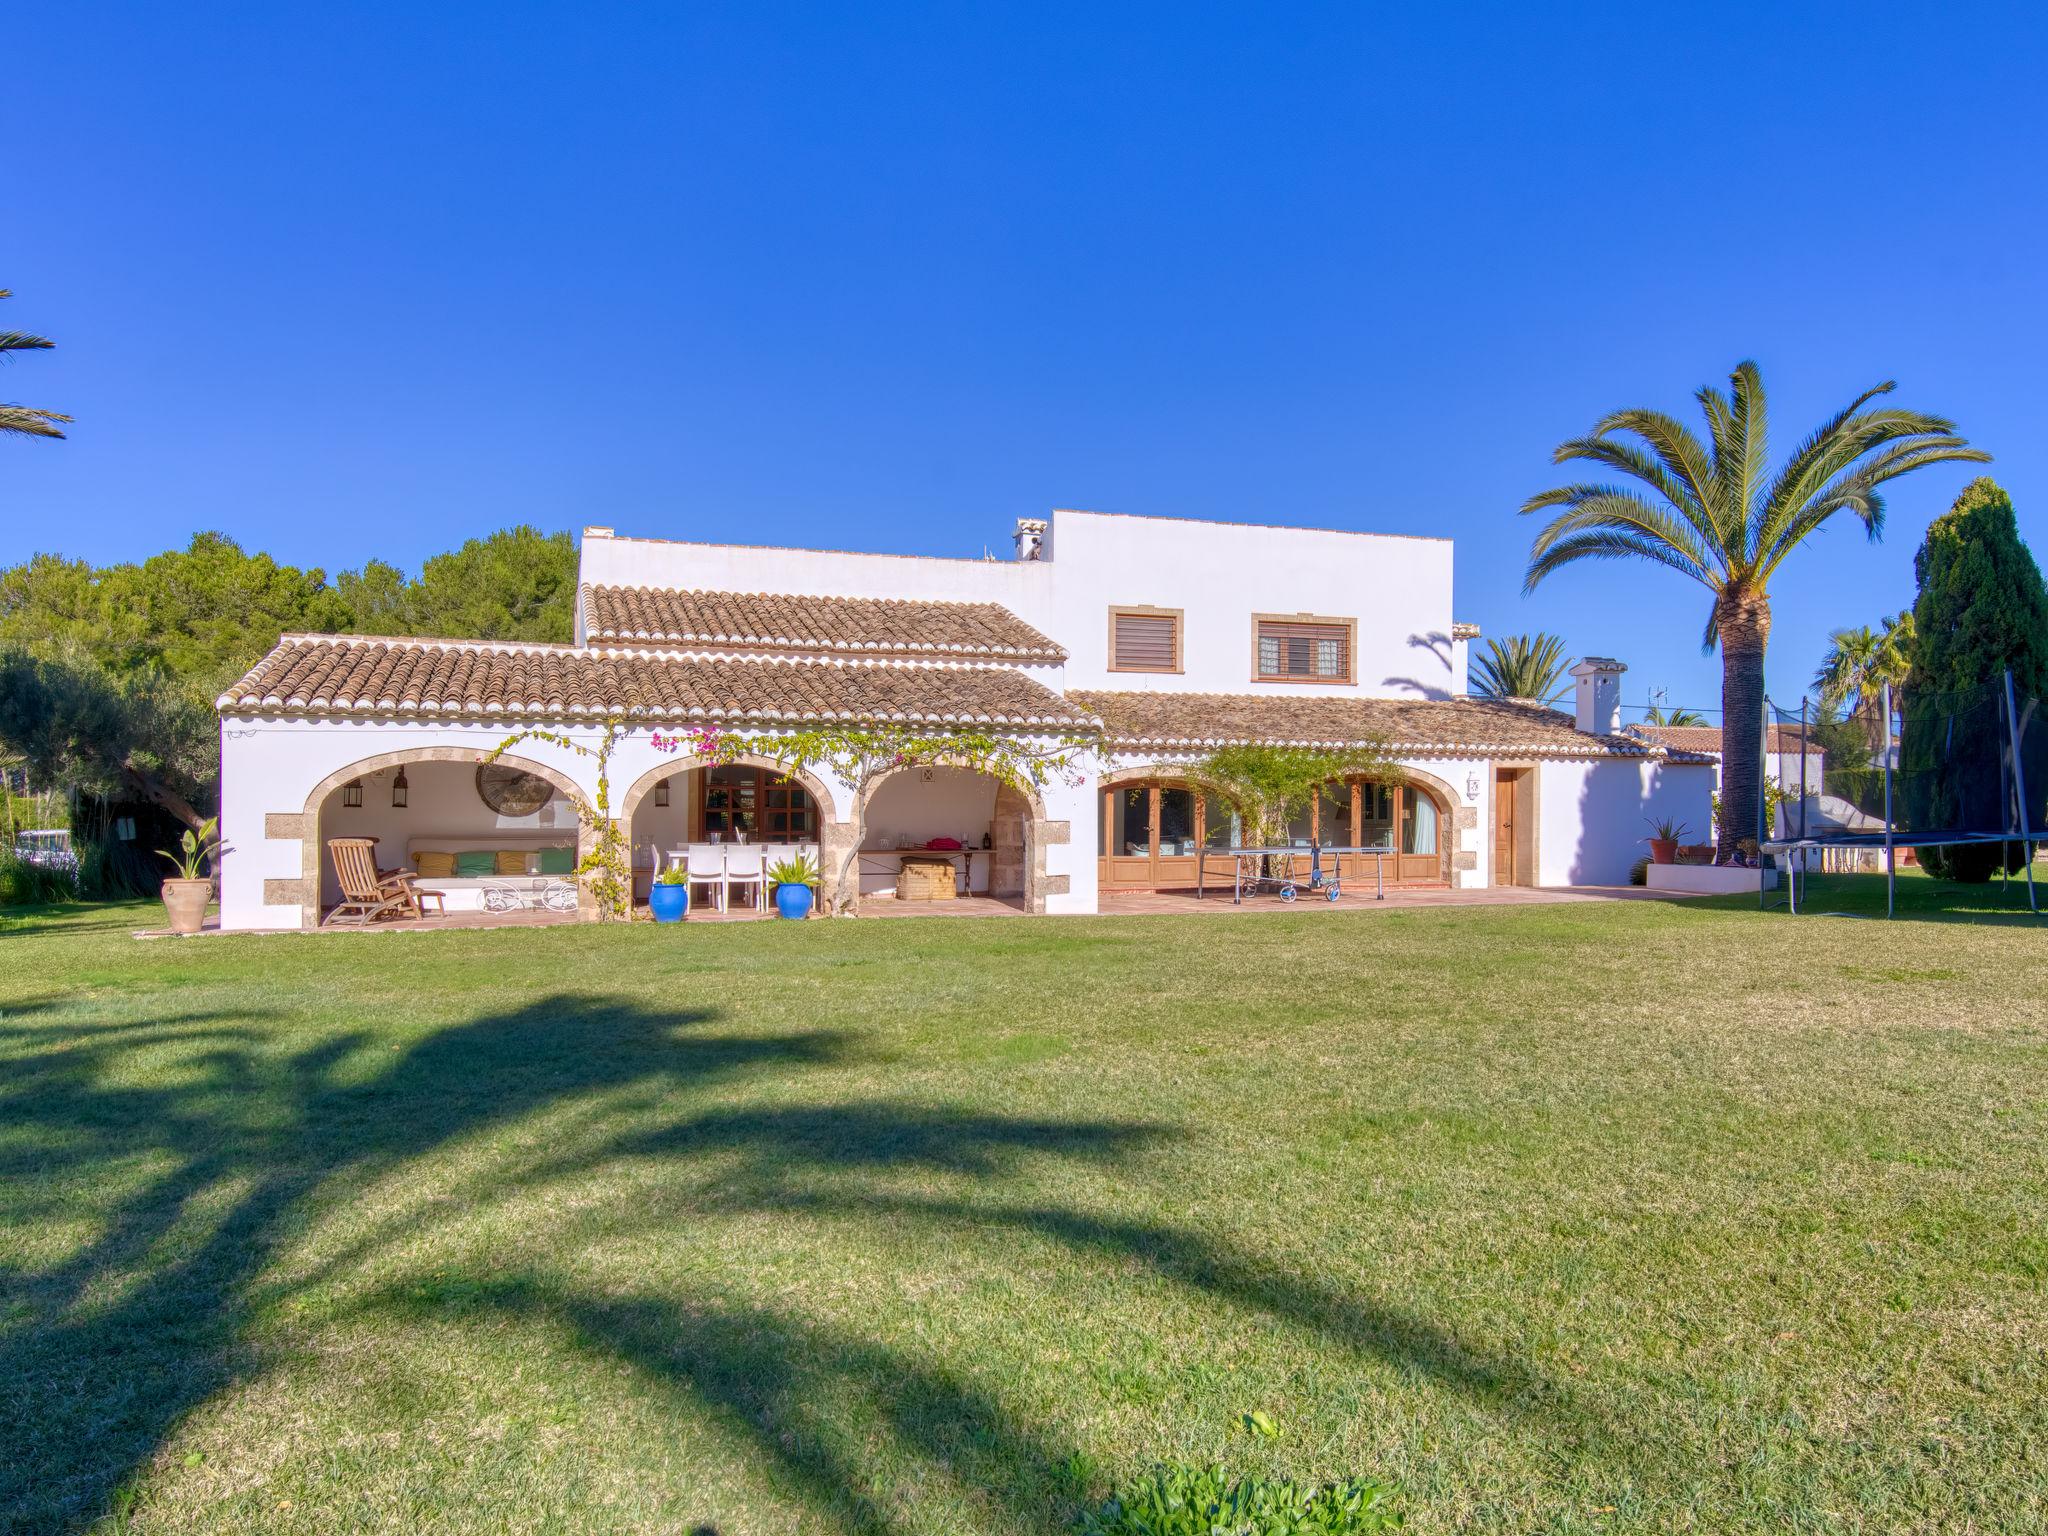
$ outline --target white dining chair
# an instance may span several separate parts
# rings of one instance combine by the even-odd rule
[[[725,851],[724,875],[725,887],[728,893],[733,886],[753,886],[753,905],[759,911],[765,909],[765,848],[758,844],[728,847]]]
[[[699,885],[710,886],[715,892],[715,909],[722,913],[727,907],[728,882],[724,847],[707,844],[690,844],[683,851],[687,880],[687,887],[693,891]]]

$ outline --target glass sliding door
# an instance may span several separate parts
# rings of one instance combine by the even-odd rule
[[[1438,881],[1442,879],[1442,838],[1447,835],[1440,807],[1432,794],[1418,786],[1404,786],[1400,798],[1399,878],[1409,881]]]
[[[1196,877],[1196,797],[1194,791],[1184,786],[1162,785],[1157,788],[1158,816],[1152,882],[1155,887],[1193,885]]]
[[[1226,808],[1207,807],[1202,796],[1185,784],[1150,782],[1115,786],[1104,790],[1101,809],[1103,832],[1099,858],[1099,882],[1104,889],[1155,889],[1194,886],[1199,852],[1204,843],[1229,847],[1234,823]]]
[[[1100,880],[1105,887],[1146,887],[1151,883],[1151,843],[1152,791],[1148,785],[1124,785],[1103,791],[1104,844]]]

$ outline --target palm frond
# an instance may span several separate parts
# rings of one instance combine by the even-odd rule
[[[71,423],[75,418],[59,413],[12,405],[0,405],[0,433],[12,433],[61,439],[66,435],[56,427],[54,423]]]
[[[1664,542],[1638,533],[1611,528],[1576,533],[1551,543],[1539,553],[1533,554],[1525,578],[1523,593],[1533,592],[1543,578],[1566,565],[1587,559],[1642,558],[1661,564],[1697,580],[1703,580],[1701,573],[1689,566],[1681,555]],[[1708,577],[1705,584],[1718,590],[1718,580]]]
[[[1561,637],[1540,632],[1534,635],[1517,635],[1488,639],[1485,652],[1474,664],[1476,675],[1473,691],[1483,697],[1498,699],[1534,699],[1548,703],[1564,696],[1563,678],[1568,664]]]
[[[1834,513],[1846,511],[1858,518],[1873,542],[1882,536],[1885,504],[1876,487],[1928,464],[1947,462],[1988,462],[1990,453],[1968,446],[1964,438],[1950,437],[1907,439],[1846,472],[1809,500],[1803,509],[1775,530],[1771,544],[1759,553],[1758,573],[1766,576]]]
[[[1686,476],[1674,473],[1666,459],[1653,448],[1610,437],[1593,437],[1569,440],[1555,451],[1553,461],[1587,460],[1623,471],[1649,486],[1691,526],[1703,546],[1711,546],[1715,540],[1715,520]],[[1544,505],[1562,504],[1555,494]],[[1534,501],[1523,508],[1524,512],[1535,509]]]
[[[1759,368],[1753,360],[1743,360],[1731,373],[1731,398],[1730,424],[1736,456],[1732,467],[1736,476],[1727,496],[1729,511],[1740,509],[1747,553],[1755,550],[1753,532],[1759,524],[1768,455],[1768,406]]]
[[[1606,529],[1627,531],[1661,542],[1677,557],[1675,567],[1710,585],[1719,553],[1704,545],[1688,523],[1634,493],[1612,486],[1584,485],[1562,488],[1571,493],[1560,512],[1540,531],[1532,545],[1532,559],[1539,556],[1559,541],[1584,532]]]
[[[1619,432],[1629,432],[1646,442],[1669,473],[1689,487],[1694,501],[1711,514],[1713,477],[1711,455],[1706,445],[1685,425],[1667,414],[1639,407],[1612,413],[1596,422],[1590,436],[1603,439]],[[1553,462],[1565,462],[1562,448],[1553,454]]]
[[[1965,440],[1954,434],[1953,422],[1924,413],[1887,409],[1848,416],[1811,457],[1799,479],[1781,489],[1774,484],[1771,497],[1760,511],[1755,547],[1759,557],[1776,546],[1785,525],[1822,492],[1822,488],[1855,465],[1859,459],[1888,444],[1904,444],[1916,439],[1927,439],[1927,446],[1960,446]]]
[[[1836,472],[1832,469],[1815,475],[1809,473],[1870,400],[1896,389],[1896,381],[1885,381],[1863,392],[1801,442],[1785,462],[1766,496],[1766,504],[1801,503],[1814,487],[1823,484]]]
[[[53,347],[54,343],[46,338],[29,333],[14,331],[0,331],[0,355],[19,350],[46,349]]]

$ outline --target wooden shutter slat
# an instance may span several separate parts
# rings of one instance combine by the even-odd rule
[[[1257,629],[1261,672],[1263,676],[1325,680],[1348,680],[1351,670],[1349,625],[1260,620]],[[1335,651],[1335,667],[1324,667],[1329,647]],[[1277,659],[1268,666],[1268,647]]]
[[[1113,665],[1119,669],[1172,671],[1177,663],[1177,619],[1169,615],[1120,614],[1115,617],[1114,631],[1115,639]]]

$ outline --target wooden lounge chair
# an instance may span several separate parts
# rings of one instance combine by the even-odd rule
[[[332,838],[327,844],[343,899],[323,920],[327,924],[369,924],[379,920],[423,916],[422,907],[410,871],[387,873],[377,870],[374,858],[375,840],[364,838]]]

